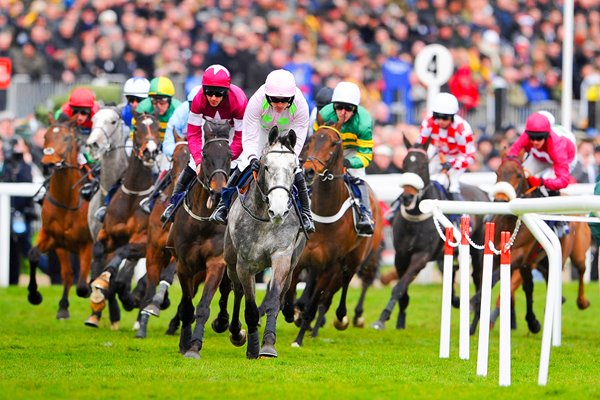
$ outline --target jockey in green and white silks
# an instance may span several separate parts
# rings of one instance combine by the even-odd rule
[[[265,84],[260,87],[249,100],[243,119],[242,153],[238,159],[237,168],[232,174],[228,186],[235,185],[242,172],[251,164],[253,169],[258,167],[258,161],[263,149],[268,145],[268,131],[276,125],[280,130],[294,130],[297,137],[294,152],[299,156],[307,136],[309,120],[309,110],[307,102],[299,88],[297,88],[294,76],[288,71],[281,69],[273,71],[267,76]],[[310,209],[310,202],[302,170],[298,167],[296,173],[295,185],[299,193],[299,198],[302,208],[302,221],[304,228],[307,232],[314,232],[314,226]],[[225,223],[229,206],[228,199],[222,198],[211,218],[214,222]]]
[[[368,188],[362,178],[365,174],[365,168],[371,163],[373,156],[373,144],[372,133],[373,121],[367,110],[360,105],[360,88],[352,82],[340,82],[334,90],[331,103],[322,108],[317,118],[317,123],[321,125],[327,122],[341,123],[340,131],[342,137],[344,152],[344,165],[352,183],[360,190],[360,211],[356,227],[359,233],[365,235],[372,235],[374,231],[374,226],[371,214]]]

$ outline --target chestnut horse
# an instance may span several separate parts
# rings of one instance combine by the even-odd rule
[[[205,325],[209,317],[211,300],[221,284],[221,311],[212,324],[213,329],[219,333],[224,332],[229,326],[229,316],[227,312],[227,299],[230,289],[229,279],[224,279],[225,263],[223,255],[225,227],[211,222],[209,218],[218,202],[221,191],[226,185],[229,174],[232,155],[229,142],[229,123],[220,123],[207,121],[204,126],[204,140],[202,161],[196,178],[176,213],[168,240],[169,245],[173,247],[177,261],[176,271],[182,288],[182,297],[177,311],[182,325],[180,335],[179,348],[184,357],[199,358],[204,338]],[[199,284],[203,279],[204,285],[201,298],[194,313],[193,299]],[[196,324],[192,333],[192,324],[195,320]]]
[[[89,326],[98,327],[106,297],[118,293],[125,309],[130,310],[139,305],[129,292],[133,271],[139,259],[144,257],[146,252],[148,215],[139,208],[139,201],[153,190],[154,179],[152,169],[156,162],[160,147],[160,135],[158,118],[153,114],[144,113],[135,115],[134,138],[133,148],[128,166],[119,188],[109,204],[103,226],[99,232],[94,247],[94,257],[107,253],[109,262],[100,276],[92,282],[92,294],[91,298],[92,314],[84,323]],[[112,320],[115,316],[111,315],[112,328],[117,328],[118,321]],[[125,264],[119,272],[119,266],[125,258]]]
[[[316,224],[316,231],[310,237],[294,272],[296,279],[301,270],[307,269],[309,277],[303,296],[306,302],[300,315],[300,330],[294,342],[293,346],[301,346],[305,333],[318,312],[318,317],[312,329],[312,337],[317,336],[318,330],[324,322],[324,317],[331,304],[334,295],[341,287],[342,293],[333,324],[339,330],[345,330],[349,324],[346,306],[346,297],[350,281],[360,267],[366,264],[377,267],[377,257],[374,264],[372,254],[376,258],[383,238],[383,220],[375,194],[370,189],[370,200],[375,227],[373,236],[360,236],[354,228],[353,205],[354,199],[345,181],[343,141],[338,128],[334,126],[323,125],[318,128],[309,140],[302,154],[305,161],[303,167],[307,182],[311,189],[311,207]],[[293,314],[293,297],[295,292],[293,288],[288,293],[284,307],[285,320],[291,321]]]
[[[79,149],[74,120],[63,123],[56,122],[49,114],[50,125],[45,134],[42,162],[46,171],[51,172],[48,190],[44,198],[42,208],[42,225],[36,244],[29,253],[30,269],[30,281],[28,287],[28,299],[31,304],[37,305],[41,303],[42,297],[37,288],[36,271],[41,253],[54,249],[60,262],[64,290],[59,305],[56,319],[67,319],[70,317],[68,295],[75,278],[69,252],[79,254],[80,270],[77,285],[77,294],[81,297],[89,297],[89,289],[87,281],[90,270],[92,254],[92,238],[87,224],[88,203],[81,198],[79,191],[82,180],[82,172],[78,164],[78,153]]]
[[[523,289],[526,295],[526,319],[530,332],[535,333],[540,332],[541,326],[533,310],[533,287],[532,268],[541,263],[543,265],[546,257],[545,252],[525,225],[521,225],[516,233],[511,249],[511,266],[513,270],[521,274]],[[577,301],[579,309],[586,309],[590,304],[584,293],[584,275],[586,264],[586,254],[591,242],[591,236],[588,224],[584,222],[569,222],[570,233],[560,238],[563,262],[570,258],[572,265],[576,267],[579,273],[579,287]],[[523,198],[540,197],[539,190],[530,187],[520,158],[514,157],[504,157],[497,171],[497,183],[495,189],[494,201],[509,201],[516,197]],[[503,231],[516,232],[517,217],[510,215],[498,215],[493,218],[495,224],[496,234],[495,243],[499,243],[499,233]],[[521,283],[517,276],[513,276],[510,290],[513,294]],[[494,275],[494,284],[497,279],[497,274]]]
[[[135,338],[145,338],[147,334],[147,327],[150,315],[158,317],[161,309],[165,308],[169,304],[168,295],[168,288],[172,284],[175,273],[175,262],[171,252],[167,247],[167,240],[171,223],[169,223],[163,228],[160,218],[172,193],[176,180],[180,173],[188,164],[190,155],[188,142],[174,131],[175,147],[172,158],[172,168],[169,172],[171,184],[164,190],[159,199],[155,204],[149,217],[148,230],[148,241],[146,251],[146,274],[144,278],[145,293],[140,303],[141,314],[139,320],[140,326],[136,334]]]

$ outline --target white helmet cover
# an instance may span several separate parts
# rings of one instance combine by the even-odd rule
[[[132,77],[127,80],[124,85],[123,90],[123,95],[127,96],[129,95],[143,98],[147,98],[150,87],[150,82],[146,78],[138,77]]]
[[[344,81],[337,83],[332,96],[332,102],[334,103],[338,102],[351,104],[357,106],[360,104],[360,89],[355,83]]]

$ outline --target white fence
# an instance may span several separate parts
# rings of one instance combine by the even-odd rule
[[[0,183],[0,287],[8,287],[9,277],[10,221],[10,196],[33,196],[40,187],[40,183]],[[387,175],[367,175],[366,179],[373,188],[380,200],[390,203],[398,197],[402,190],[397,183],[401,174],[389,174]],[[478,186],[487,191],[491,190],[495,182],[496,178],[494,173],[468,173],[461,176],[461,181]],[[572,195],[576,195],[593,194],[593,184],[577,184],[571,185],[562,192]]]

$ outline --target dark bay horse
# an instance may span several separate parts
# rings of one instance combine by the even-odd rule
[[[408,152],[403,163],[403,173],[401,185],[404,189],[400,199],[401,207],[393,221],[393,232],[395,255],[395,268],[399,279],[392,291],[391,298],[377,321],[372,324],[375,329],[383,329],[397,302],[400,309],[396,325],[396,329],[405,329],[406,323],[406,312],[409,302],[408,287],[430,260],[441,262],[443,255],[444,240],[440,235],[431,214],[422,214],[419,208],[420,202],[425,199],[447,199],[446,191],[440,186],[430,179],[429,170],[429,159],[427,153],[427,146],[411,145],[404,139]],[[483,252],[470,246],[473,268],[472,277],[477,289],[481,286],[481,279]],[[461,194],[466,201],[489,201],[488,195],[482,190],[474,186],[461,184]],[[471,239],[480,246],[483,242],[484,225],[482,216],[471,216]],[[457,299],[452,302],[458,306]]]
[[[182,289],[182,297],[178,309],[181,326],[179,348],[184,357],[199,358],[204,339],[205,326],[210,314],[210,304],[217,289],[221,286],[221,311],[211,326],[218,332],[224,332],[229,326],[229,316],[227,312],[227,297],[231,289],[229,280],[225,278],[224,243],[225,227],[211,222],[209,218],[217,204],[221,191],[227,184],[232,155],[229,143],[230,124],[206,122],[204,126],[204,140],[202,162],[197,176],[175,216],[168,241],[174,250],[177,261],[177,273]],[[203,279],[204,285],[201,298],[194,311],[193,299],[199,284]],[[196,324],[192,333],[192,324],[195,320]]]
[[[520,273],[523,287],[526,297],[526,319],[530,332],[535,333],[540,332],[541,326],[533,310],[533,286],[532,267],[547,265],[546,253],[523,223],[516,231],[517,217],[512,215],[497,215],[493,219],[496,225],[496,234],[495,243],[499,243],[499,232],[506,231],[516,234],[511,249],[511,267],[514,273]],[[570,258],[572,264],[579,271],[579,287],[577,301],[579,309],[586,309],[590,304],[585,295],[584,276],[586,264],[586,253],[592,241],[588,224],[584,222],[569,222],[570,233],[560,238],[563,264]],[[516,197],[523,198],[540,197],[540,193],[529,186],[525,172],[522,166],[522,159],[515,157],[504,157],[497,171],[497,183],[495,189],[494,201],[509,201]],[[521,280],[514,275],[511,284],[511,295],[520,286]],[[547,269],[540,267],[540,271],[544,272],[547,280]],[[494,274],[493,284],[498,280],[497,274]]]
[[[91,298],[92,314],[84,323],[89,326],[98,327],[106,297],[118,293],[125,309],[130,310],[138,305],[129,292],[133,271],[139,259],[144,257],[146,252],[148,215],[139,208],[139,201],[153,190],[154,179],[152,169],[156,162],[160,147],[160,138],[159,123],[155,114],[136,114],[136,124],[134,128],[133,150],[120,187],[109,204],[104,222],[94,245],[94,257],[110,254],[106,257],[109,261],[101,275],[92,282],[92,294]],[[119,322],[112,319],[117,315],[111,315],[111,321],[114,329]],[[126,263],[119,272],[119,266],[124,259]]]
[[[245,318],[248,329],[248,342],[246,355],[250,360],[260,357],[278,357],[275,347],[276,337],[276,322],[282,299],[290,286],[293,270],[297,263],[306,243],[306,237],[303,231],[298,211],[291,193],[298,161],[293,149],[296,142],[296,134],[292,129],[280,137],[277,127],[273,127],[269,133],[267,146],[264,150],[260,162],[260,169],[255,175],[246,194],[237,198],[232,205],[226,229],[224,254],[229,278],[232,282],[234,291],[234,306],[230,328],[232,343],[240,346],[246,341],[246,333],[242,331],[239,316],[242,297],[245,297]],[[267,318],[263,336],[262,346],[259,345],[259,310],[256,303],[255,286],[255,274],[272,267],[272,276],[263,304]]]
[[[303,167],[307,182],[311,189],[311,207],[316,224],[316,232],[310,237],[294,272],[295,277],[305,268],[309,277],[303,296],[306,302],[300,315],[300,330],[294,342],[294,346],[301,346],[305,333],[318,312],[319,316],[312,329],[312,337],[316,336],[336,292],[342,289],[339,305],[335,312],[334,325],[339,330],[346,329],[348,325],[346,297],[350,281],[361,266],[377,267],[370,255],[376,257],[383,238],[383,223],[378,200],[370,189],[370,201],[375,224],[375,232],[371,237],[360,236],[354,228],[353,205],[354,198],[350,193],[350,189],[345,182],[343,145],[340,131],[334,126],[323,125],[319,127],[311,137],[302,154],[305,161]],[[293,316],[293,297],[295,292],[294,287],[287,292],[284,313],[288,322]]]
[[[77,294],[81,297],[89,297],[88,278],[92,256],[92,239],[87,223],[88,203],[81,198],[79,191],[83,174],[77,162],[79,147],[76,135],[75,124],[73,120],[63,123],[56,122],[49,114],[50,125],[45,134],[42,162],[46,171],[51,172],[48,189],[42,205],[42,225],[36,244],[29,253],[30,269],[30,279],[28,289],[29,302],[36,305],[41,303],[42,297],[37,288],[36,271],[41,253],[54,249],[60,262],[64,290],[59,305],[56,319],[68,319],[70,315],[68,296],[74,277],[69,251],[79,256],[80,266],[79,278],[77,284]]]

